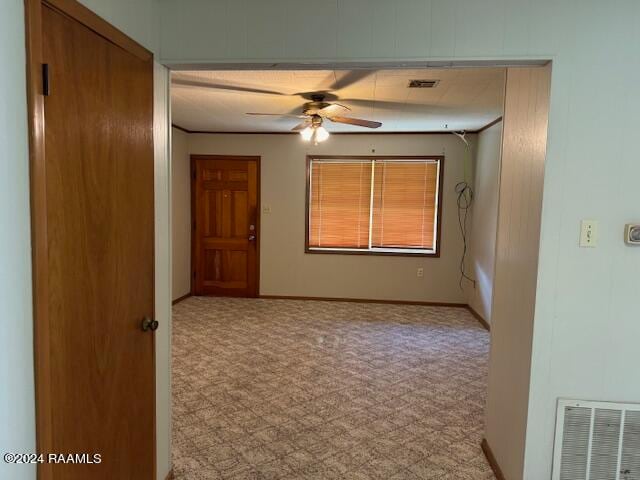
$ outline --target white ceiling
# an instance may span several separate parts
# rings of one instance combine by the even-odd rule
[[[217,131],[286,132],[299,123],[299,119],[288,117],[246,115],[246,112],[300,114],[303,103],[308,101],[298,93],[328,91],[337,97],[336,101],[351,108],[343,115],[382,122],[383,126],[375,130],[325,121],[327,129],[334,132],[477,130],[502,115],[505,70],[501,68],[466,68],[461,69],[434,69],[362,71],[182,71],[173,73],[172,98],[173,123],[188,130],[201,131]],[[439,80],[439,84],[433,89],[406,88],[410,79],[424,79]],[[234,91],[233,87],[240,87],[243,91]]]

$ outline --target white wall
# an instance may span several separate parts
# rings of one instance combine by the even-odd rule
[[[271,214],[261,213],[260,268],[260,294],[269,295],[356,298],[465,303],[464,293],[458,287],[459,274],[458,267],[462,250],[461,238],[458,230],[455,185],[463,176],[464,143],[453,135],[333,135],[327,142],[316,147],[301,140],[300,135],[247,135],[189,134],[189,152],[197,154],[261,155],[261,204],[271,206]],[[347,255],[305,254],[304,245],[306,170],[306,154],[368,155],[374,151],[378,155],[444,155],[443,219],[440,258]],[[189,222],[177,219],[189,215],[189,191],[182,194],[182,210],[174,210],[175,228],[186,229],[178,235],[174,230],[174,238],[190,236]],[[182,167],[174,160],[175,181],[189,176],[188,157],[180,156]],[[189,242],[180,245],[176,242],[174,249],[190,250]],[[417,278],[418,267],[424,268],[424,278]]]
[[[35,420],[31,267],[29,196],[29,175],[26,100],[26,90],[23,6],[22,0],[14,0],[3,4],[0,20],[0,63],[7,67],[0,69],[0,130],[0,266],[0,373],[0,452],[35,452]],[[23,480],[35,478],[35,466],[10,465],[0,460],[0,478]]]
[[[172,225],[172,299],[174,300],[190,293],[191,285],[191,182],[190,162],[188,142],[188,134],[178,129],[172,127]]]
[[[471,211],[470,228],[469,257],[468,265],[471,277],[475,279],[475,287],[467,282],[465,286],[467,302],[482,318],[491,324],[491,306],[493,293],[498,204],[500,161],[502,134],[502,121],[478,134],[477,149],[474,167],[474,200]]]
[[[640,400],[640,381],[635,373],[640,327],[636,314],[640,288],[635,276],[640,267],[640,250],[622,244],[623,223],[639,220],[636,183],[640,175],[640,163],[635,145],[640,96],[636,94],[640,68],[640,2],[633,0],[598,1],[592,0],[510,0],[411,0],[392,2],[384,0],[289,0],[229,2],[221,0],[159,0],[161,19],[161,58],[166,62],[279,62],[304,60],[308,62],[501,59],[550,58],[554,60],[535,319],[524,479],[538,480],[550,477],[556,399],[561,396],[627,401]],[[594,249],[579,249],[577,245],[579,223],[582,218],[600,219],[600,245]],[[321,10],[323,22],[309,22],[308,18],[317,18]]]
[[[156,0],[78,0],[83,4],[94,12],[148,49],[157,54],[159,40],[158,33],[157,11]]]

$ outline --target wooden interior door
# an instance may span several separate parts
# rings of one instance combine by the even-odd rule
[[[44,152],[47,264],[46,321],[39,336],[39,355],[48,348],[49,358],[39,361],[39,447],[46,452],[101,454],[101,463],[84,465],[65,464],[49,465],[43,477],[63,480],[143,480],[155,478],[155,361],[153,329],[142,330],[143,319],[154,315],[154,188],[153,127],[153,58],[141,59],[70,16],[46,4],[41,9],[42,31],[42,61],[48,65],[49,92],[44,89]]]
[[[192,157],[192,186],[193,246],[192,257],[193,295],[208,295],[254,297],[258,295],[258,255],[259,227],[258,223],[259,157],[197,156]]]

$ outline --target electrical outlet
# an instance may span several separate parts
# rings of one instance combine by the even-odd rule
[[[424,276],[424,269],[422,268],[418,268],[417,271],[417,277],[421,278],[422,277]]]
[[[596,247],[597,243],[598,226],[598,222],[595,220],[584,220],[581,222],[580,247]]]

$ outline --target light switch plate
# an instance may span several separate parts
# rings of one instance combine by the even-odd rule
[[[598,222],[595,220],[582,220],[581,224],[580,241],[580,247],[584,247],[591,248],[596,247],[598,239]]]
[[[271,205],[264,205],[262,210],[264,214],[270,214],[272,210],[271,209]]]

